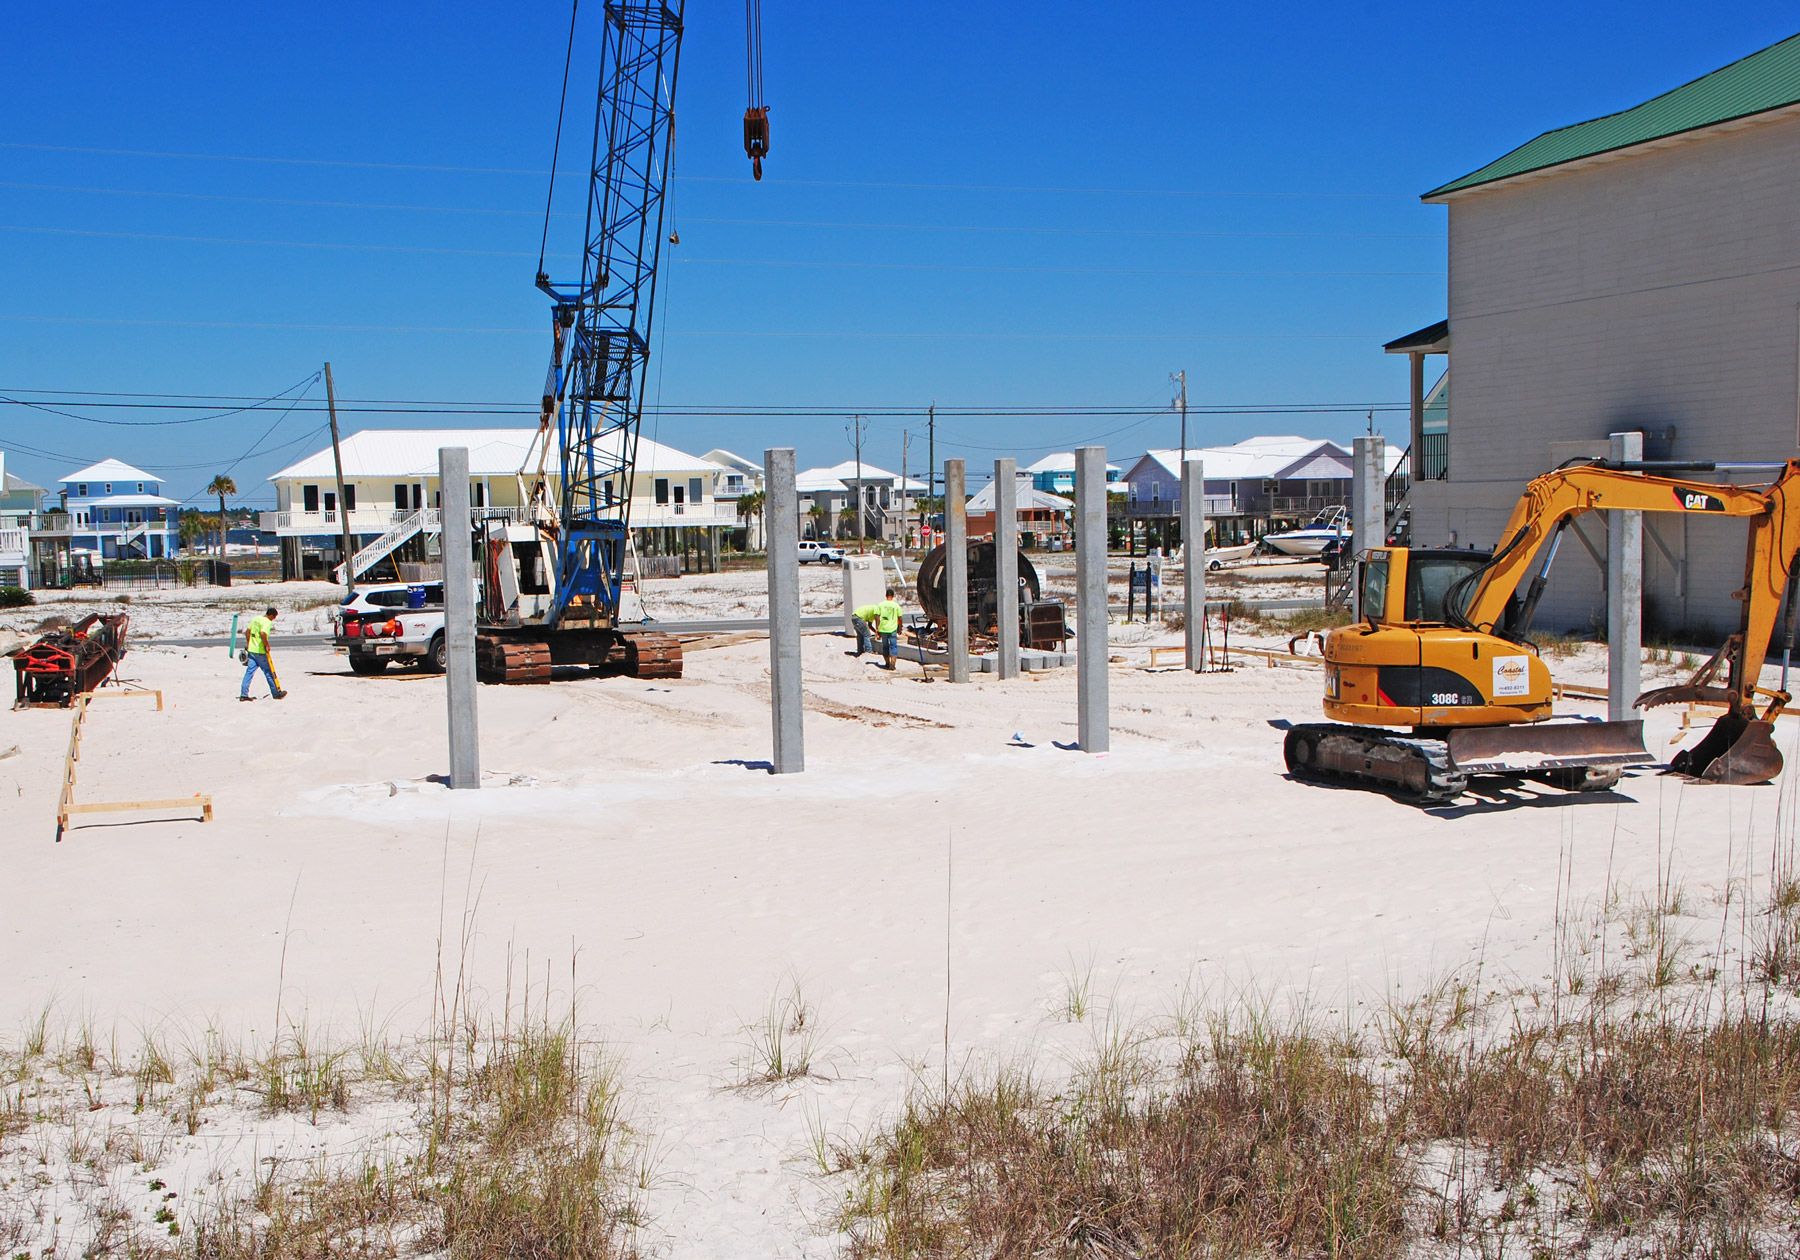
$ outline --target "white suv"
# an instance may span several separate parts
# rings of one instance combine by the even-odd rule
[[[841,563],[844,557],[843,549],[834,545],[804,538],[798,542],[798,560],[803,564],[816,562]]]

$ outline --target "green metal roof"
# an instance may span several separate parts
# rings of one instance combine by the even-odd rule
[[[1625,111],[1547,132],[1475,171],[1423,194],[1426,201],[1478,186],[1756,114],[1800,102],[1800,35],[1793,36]]]

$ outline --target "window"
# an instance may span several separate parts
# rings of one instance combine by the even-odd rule
[[[104,483],[104,493],[110,496],[113,492],[113,483]]]
[[[688,479],[688,501],[694,503],[700,503],[704,497],[704,487],[702,478],[697,477]]]
[[[89,492],[87,483],[80,483],[77,487],[77,497],[84,498],[88,497]]]
[[[485,494],[486,486],[483,482],[474,481],[470,482],[470,502],[475,507],[486,507]]]
[[[674,502],[678,507],[684,504],[685,500],[684,494],[685,488],[678,484],[673,487]]]
[[[302,488],[303,510],[308,513],[316,513],[319,509],[319,489],[317,485],[304,485]]]
[[[408,486],[402,483],[395,483],[394,488],[394,505],[397,512],[405,512],[408,508],[410,496]]]
[[[356,485],[347,483],[344,488],[344,506],[346,511],[353,511],[356,507]]]
[[[1378,552],[1365,562],[1362,570],[1359,609],[1364,619],[1384,620],[1386,616],[1386,601],[1389,561],[1385,552]]]
[[[1449,622],[1450,595],[1460,582],[1482,568],[1489,561],[1489,555],[1479,552],[1443,553],[1415,550],[1409,553],[1405,615],[1408,621]],[[1463,607],[1473,592],[1473,583],[1458,592],[1459,602]]]
[[[337,508],[337,497],[335,492],[327,491],[324,495],[324,508],[327,513],[334,513]]]
[[[139,482],[136,487],[137,493],[142,494],[145,490],[145,483]]]
[[[668,478],[655,478],[654,483],[654,502],[659,505],[665,505],[669,502],[670,494],[670,484]]]
[[[1151,499],[1153,502],[1160,501],[1161,491],[1160,481],[1151,481]]]

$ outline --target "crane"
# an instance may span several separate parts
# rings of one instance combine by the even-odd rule
[[[541,254],[535,285],[551,299],[552,347],[526,493],[532,519],[518,523],[488,522],[484,527],[482,616],[476,656],[483,676],[505,682],[548,682],[553,665],[583,665],[614,669],[640,677],[675,677],[681,673],[680,644],[673,636],[622,628],[620,614],[634,472],[647,383],[683,24],[683,0],[606,0],[579,273],[553,279]],[[559,495],[552,504],[547,467],[554,448]],[[555,175],[554,155],[543,237],[547,246]],[[574,47],[577,7],[570,23],[570,57]],[[563,96],[566,108],[569,60],[565,61]],[[556,150],[559,154],[563,111],[559,109]]]
[[[1672,771],[1721,783],[1764,783],[1780,772],[1783,760],[1772,742],[1773,721],[1792,698],[1785,690],[1762,688],[1758,677],[1784,609],[1791,648],[1794,590],[1789,581],[1800,549],[1800,460],[1775,465],[1595,460],[1553,470],[1528,483],[1492,553],[1388,547],[1366,552],[1358,574],[1365,621],[1332,630],[1325,639],[1326,714],[1337,723],[1293,725],[1285,737],[1286,765],[1298,777],[1374,786],[1426,801],[1453,800],[1476,773],[1532,774],[1577,790],[1610,787],[1625,766],[1653,761],[1642,745],[1641,721],[1553,722],[1551,676],[1527,634],[1565,527],[1581,513],[1620,510],[1742,518],[1750,525],[1738,630],[1688,682],[1643,693],[1637,708],[1684,702],[1718,703],[1726,710],[1699,744],[1675,755]],[[1689,473],[1774,472],[1772,480],[1756,485],[1687,479]]]

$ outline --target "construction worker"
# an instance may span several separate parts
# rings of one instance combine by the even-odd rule
[[[874,649],[875,636],[879,636],[880,648],[886,663],[881,667],[891,671],[895,668],[894,657],[898,632],[904,610],[895,600],[895,588],[887,587],[883,601],[856,609],[853,616],[858,642],[857,650],[850,655],[858,657]]]
[[[259,669],[267,680],[271,694],[277,700],[285,698],[288,692],[281,688],[272,668],[270,657],[270,638],[278,610],[271,605],[262,615],[252,618],[244,632],[244,647],[240,654],[240,661],[246,665],[239,696],[240,702],[252,701],[249,690],[256,673]]]

